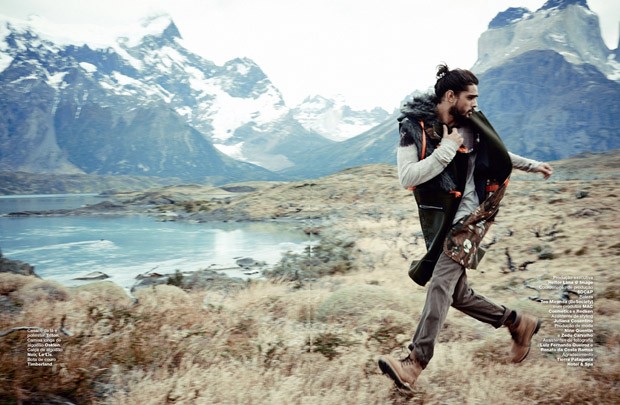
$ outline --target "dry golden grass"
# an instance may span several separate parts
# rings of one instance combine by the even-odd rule
[[[509,362],[510,337],[505,328],[493,329],[451,309],[433,359],[410,394],[399,392],[376,366],[377,356],[389,353],[401,354],[413,334],[426,292],[407,278],[408,261],[424,252],[411,198],[401,190],[389,191],[383,200],[370,199],[367,205],[352,190],[349,213],[331,222],[356,238],[353,271],[303,283],[257,281],[238,291],[184,291],[171,285],[138,290],[135,304],[121,289],[105,282],[69,289],[48,281],[13,275],[0,275],[0,295],[12,309],[0,315],[0,330],[21,326],[59,327],[62,317],[73,336],[63,336],[63,350],[55,367],[26,367],[26,332],[15,332],[0,339],[0,397],[13,404],[24,400],[36,403],[55,395],[80,403],[135,404],[401,404],[620,404],[620,277],[615,273],[620,265],[618,210],[620,192],[614,180],[531,182],[517,179],[511,186],[492,234],[496,238],[479,270],[468,273],[472,288],[501,304],[537,315],[545,321],[527,360],[517,366]],[[534,292],[524,286],[524,280],[545,280],[555,275],[594,275],[595,279],[595,364],[592,368],[567,367],[535,346],[545,337],[555,336],[547,306],[528,299]],[[516,266],[531,261],[524,270],[508,271],[506,248]],[[589,197],[576,199],[575,192],[587,190]],[[553,254],[542,260],[543,249]]]

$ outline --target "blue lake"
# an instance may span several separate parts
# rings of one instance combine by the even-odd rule
[[[133,285],[137,275],[149,272],[172,273],[176,270],[185,271],[194,271],[207,268],[224,269],[222,273],[238,277],[248,277],[235,263],[236,259],[246,257],[265,262],[271,265],[277,263],[285,251],[301,252],[313,241],[301,231],[303,224],[262,223],[206,223],[160,222],[148,216],[129,215],[124,216],[8,217],[0,217],[0,247],[5,257],[24,261],[35,266],[35,272],[43,278],[57,281],[66,285],[75,284],[74,278],[95,271],[99,271],[109,275],[111,280],[125,287]],[[59,195],[55,196],[0,196],[0,214],[19,211],[73,208],[102,201],[99,197],[92,195]]]

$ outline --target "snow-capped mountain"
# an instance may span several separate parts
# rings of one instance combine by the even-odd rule
[[[388,112],[378,107],[370,111],[357,111],[348,106],[343,98],[339,96],[330,99],[317,95],[305,99],[302,103],[293,109],[293,118],[300,122],[303,127],[310,131],[315,132],[329,139],[336,141],[342,141],[360,134],[370,129],[386,119],[389,115]]]
[[[480,36],[478,47],[478,59],[472,69],[479,74],[492,68],[505,64],[511,59],[530,51],[543,50],[551,50],[561,54],[570,64],[592,64],[611,80],[620,81],[620,61],[616,59],[615,53],[606,46],[600,34],[599,20],[597,15],[589,9],[586,0],[549,0],[537,11],[533,12],[525,8],[511,8],[499,14],[490,22],[488,30]]]
[[[341,141],[360,134],[385,120],[387,113],[379,107],[369,111],[357,111],[345,105],[343,99],[329,99],[319,96],[314,96],[306,99],[299,105],[291,109],[284,108],[285,113],[268,122],[260,121],[250,121],[236,129],[231,136],[222,140],[216,139],[216,147],[230,156],[245,161],[256,164],[276,172],[295,172],[295,166],[305,167],[313,164],[312,152],[324,148],[331,148],[336,141]]]
[[[279,178],[273,174],[242,161],[277,170],[294,165],[313,148],[333,142],[313,131],[308,113],[303,126],[294,116],[304,108],[292,109],[286,106],[280,93],[257,64],[246,58],[233,59],[220,66],[188,50],[174,22],[166,14],[145,19],[139,26],[121,28],[113,33],[90,26],[59,26],[36,17],[27,22],[0,17],[0,170],[57,173],[71,172],[171,176],[193,179],[207,178],[215,181],[246,178]],[[336,132],[344,127],[337,122],[330,133],[335,138],[351,136],[350,127],[344,136]],[[341,115],[343,123],[355,112]]]

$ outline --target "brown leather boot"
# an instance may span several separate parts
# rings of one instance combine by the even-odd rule
[[[524,314],[523,315],[517,314],[515,322],[508,327],[513,340],[511,351],[511,361],[514,363],[519,363],[525,359],[529,352],[532,336],[538,332],[542,322],[538,319],[532,316]]]
[[[383,356],[379,358],[378,363],[383,374],[387,374],[395,383],[397,387],[402,389],[411,390],[413,386],[423,369],[416,359],[412,352],[406,357],[400,360],[395,359],[391,356]]]

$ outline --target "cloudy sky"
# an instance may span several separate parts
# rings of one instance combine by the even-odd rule
[[[424,90],[433,84],[436,65],[444,61],[451,67],[471,68],[477,58],[477,39],[496,14],[510,7],[526,7],[533,11],[541,7],[546,0],[266,0],[0,0],[0,14],[25,19],[34,14],[56,23],[85,23],[108,27],[114,31],[154,13],[167,13],[173,18],[187,45],[191,50],[218,64],[237,57],[249,57],[259,65],[282,92],[287,103],[292,106],[302,101],[307,95],[318,94],[331,97],[340,94],[353,106],[366,108],[380,106],[392,111],[407,94],[417,89]],[[609,0],[588,0],[589,7],[599,15],[603,37],[609,48],[617,48],[620,17],[620,2]]]

